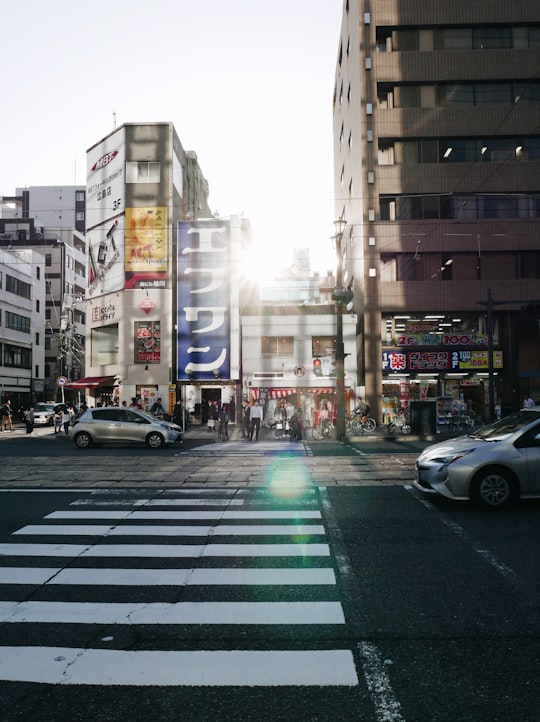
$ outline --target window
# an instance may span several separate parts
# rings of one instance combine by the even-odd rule
[[[23,348],[13,345],[5,343],[4,346],[4,366],[14,368],[31,369],[31,360],[32,352],[30,348]]]
[[[85,200],[85,193],[81,191],[77,191],[79,192],[76,192],[76,201],[79,202],[84,202]]]
[[[7,328],[25,333],[30,333],[30,318],[22,316],[18,314],[8,311],[6,311],[6,328]]]
[[[52,256],[50,253],[46,253],[48,254],[45,254],[45,265],[46,267],[50,267],[52,264]]]
[[[23,298],[30,299],[31,297],[31,286],[27,283],[10,275],[6,275],[6,291]]]
[[[160,162],[149,162],[134,161],[126,163],[126,183],[160,183]]]
[[[76,220],[79,221],[84,221],[85,217],[85,216],[84,212],[78,211],[80,212],[76,212]]]
[[[312,357],[324,357],[329,356],[335,358],[336,340],[336,336],[314,336],[312,339]]]
[[[97,328],[91,330],[91,351],[92,365],[97,366],[105,364],[118,363],[118,352],[119,346],[118,333],[118,324],[113,325]]]
[[[290,337],[261,337],[261,355],[267,357],[284,357],[282,356],[290,357],[294,356],[294,337]]]

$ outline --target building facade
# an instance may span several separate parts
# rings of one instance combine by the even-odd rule
[[[89,270],[87,301],[87,377],[66,385],[67,390],[84,396],[88,403],[122,403],[137,398],[147,410],[159,396],[170,413],[177,398],[183,398],[195,415],[208,395],[222,400],[236,397],[240,380],[239,262],[242,246],[249,233],[248,222],[239,218],[214,218],[208,205],[208,186],[193,151],[185,152],[171,122],[123,125],[88,150],[87,227]]]
[[[0,204],[0,247],[8,249],[34,249],[45,258],[45,284],[46,292],[42,309],[34,327],[41,334],[45,350],[45,357],[39,383],[34,380],[36,401],[61,400],[61,394],[58,379],[74,380],[84,375],[85,351],[85,313],[84,302],[87,286],[87,265],[86,242],[84,234],[86,188],[77,186],[32,186],[27,188],[17,188],[15,196],[3,197]]]
[[[43,312],[46,296],[45,273],[45,260],[43,255],[33,249],[5,249],[0,246],[0,404],[10,400],[13,411],[28,407],[42,397],[44,392],[45,338],[43,323]]]
[[[540,138],[538,121],[540,110],[540,6],[533,0],[503,1],[447,0],[344,0],[333,104],[336,214],[347,221],[344,234],[345,266],[348,277],[354,279],[355,309],[358,314],[359,380],[380,421],[398,407],[440,398],[455,400],[455,406],[488,418],[494,411],[518,408],[528,393],[540,400],[540,350],[536,299],[540,299]]]

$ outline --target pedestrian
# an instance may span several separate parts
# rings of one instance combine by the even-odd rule
[[[141,410],[142,410],[142,405],[140,402],[140,397],[133,397],[130,404],[129,408],[135,408]]]
[[[155,416],[159,418],[163,418],[163,416],[166,412],[163,406],[161,397],[158,397],[150,409],[150,413]]]
[[[69,429],[73,415],[68,406],[63,406],[61,413],[61,422],[64,429],[65,436],[69,434]]]
[[[250,406],[248,401],[244,399],[242,406],[241,428],[241,432],[242,438],[247,439],[249,438],[250,428]]]
[[[172,421],[181,428],[184,428],[185,421],[185,417],[183,408],[183,404],[181,400],[182,399],[178,399],[175,405],[173,410]]]
[[[32,433],[34,428],[34,411],[33,407],[29,407],[24,416],[26,428],[26,433],[27,435]]]
[[[6,430],[13,431],[12,420],[12,416],[13,414],[11,406],[11,401],[8,399],[2,408],[1,413],[1,427],[2,431]]]
[[[535,406],[535,402],[534,401],[530,396],[531,395],[527,395],[523,402],[523,408],[531,408]]]
[[[250,411],[250,434],[249,438],[251,442],[255,433],[255,441],[258,441],[259,433],[260,429],[261,421],[263,417],[263,410],[258,400],[256,400]]]
[[[54,433],[56,434],[61,432],[62,420],[62,416],[61,409],[60,407],[56,407],[53,417],[54,425]]]
[[[213,402],[209,400],[208,405],[208,412],[207,427],[209,432],[215,432],[215,425],[217,417],[217,409]]]

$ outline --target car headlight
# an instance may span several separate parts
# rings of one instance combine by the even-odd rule
[[[440,463],[443,468],[471,453],[475,449],[469,449],[467,450],[461,451],[439,457],[434,457],[430,460],[436,463]]]

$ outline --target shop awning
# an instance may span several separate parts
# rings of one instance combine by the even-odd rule
[[[96,388],[104,386],[113,386],[116,376],[100,376],[98,377],[85,377],[65,384],[64,389],[77,389]]]
[[[309,393],[313,395],[326,395],[335,394],[335,387],[313,387],[307,388],[303,387],[285,388],[271,388],[265,387],[267,398],[272,399],[281,399],[299,393]],[[260,388],[251,388],[250,391],[254,399],[260,398]],[[354,395],[353,391],[347,388],[344,392],[348,395]]]

